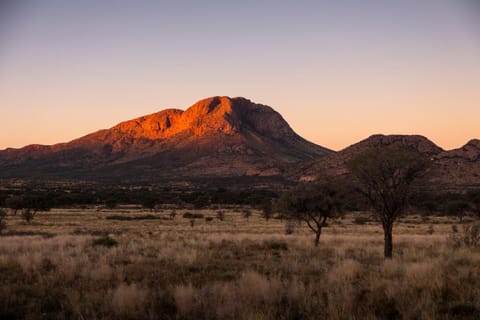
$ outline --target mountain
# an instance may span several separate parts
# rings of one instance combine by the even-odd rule
[[[201,100],[184,111],[177,109],[167,109],[156,113],[120,123],[112,128],[98,131],[70,142],[50,146],[40,145],[32,145],[19,149],[7,149],[0,152],[0,178],[61,178],[151,180],[163,178],[241,176],[246,175],[272,176],[280,174],[285,165],[301,161],[317,159],[333,152],[307,141],[295,133],[281,115],[270,107],[252,102],[244,98],[217,97]]]
[[[480,140],[475,139],[470,141],[464,146],[458,149],[446,151],[436,145],[431,141],[425,137],[418,135],[373,135],[340,151],[312,161],[308,161],[290,170],[287,174],[290,178],[302,181],[312,181],[317,179],[319,174],[324,174],[336,176],[341,175],[348,175],[347,163],[358,155],[375,148],[379,148],[392,147],[412,151],[429,158],[432,162],[432,166],[427,177],[434,184],[445,187],[473,185],[480,186]]]

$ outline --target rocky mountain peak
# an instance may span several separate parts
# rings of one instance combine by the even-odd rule
[[[430,155],[435,155],[443,151],[443,149],[434,144],[434,143],[425,137],[420,135],[388,135],[376,134],[352,146],[357,146],[361,148],[370,147],[376,147],[389,146],[393,147],[410,149],[422,153]]]
[[[169,109],[121,123],[110,130],[114,133],[128,136],[133,138],[166,139],[180,133],[190,134],[201,136],[211,133],[220,133],[231,135],[246,130],[251,130],[258,133],[270,136],[275,139],[290,138],[296,135],[279,113],[267,106],[254,103],[247,99],[239,97],[233,98],[222,96],[217,96],[200,100],[184,111],[177,109]]]

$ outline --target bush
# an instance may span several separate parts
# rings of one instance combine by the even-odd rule
[[[187,212],[183,214],[183,218],[190,219],[202,219],[204,218],[204,214],[196,213]]]
[[[288,245],[285,241],[281,240],[277,240],[271,239],[273,240],[268,240],[264,241],[264,244],[266,248],[273,250],[284,250],[282,251],[288,250]]]
[[[7,213],[2,209],[0,209],[0,235],[2,232],[6,227],[5,218],[7,215]]]
[[[102,246],[110,248],[118,245],[118,243],[116,240],[112,238],[107,235],[103,236],[103,237],[93,240],[92,246]]]
[[[35,215],[35,212],[30,209],[26,208],[28,209],[23,209],[22,212],[21,217],[28,223],[30,223],[33,219]]]
[[[358,216],[354,218],[353,223],[357,225],[365,225],[369,220],[365,217],[362,216]]]
[[[118,207],[118,203],[117,199],[112,198],[105,200],[105,205],[107,209],[114,209]]]
[[[225,217],[225,212],[223,211],[217,211],[216,216],[218,220],[223,221],[224,221]]]
[[[455,247],[459,247],[463,246],[468,247],[480,247],[480,223],[476,223],[474,224],[464,225],[461,233],[453,233],[450,237],[449,242]]]
[[[476,247],[480,246],[480,223],[474,223],[476,224],[469,225],[465,225],[464,228],[464,242],[466,246],[472,247]]]
[[[294,233],[295,231],[295,222],[291,220],[288,220],[285,225],[285,233],[286,235],[290,235]]]
[[[243,217],[248,221],[252,214],[252,211],[248,209],[243,209],[242,212]]]
[[[432,235],[434,232],[434,227],[433,225],[429,225],[429,226],[427,230],[427,234],[428,234]]]

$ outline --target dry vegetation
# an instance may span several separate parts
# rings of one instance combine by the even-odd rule
[[[460,238],[463,228],[454,218],[409,216],[401,220],[394,230],[394,258],[385,260],[383,256],[383,230],[367,216],[349,215],[332,222],[325,228],[318,249],[313,246],[313,234],[303,226],[296,226],[293,234],[286,235],[285,222],[277,219],[265,221],[255,209],[247,221],[241,208],[222,208],[214,210],[189,211],[196,219],[184,218],[185,210],[177,210],[174,216],[170,209],[155,213],[132,208],[123,208],[114,210],[55,210],[39,213],[29,225],[18,216],[7,216],[7,228],[0,240],[0,319],[302,319],[479,319],[480,310],[480,248],[462,245]],[[224,214],[223,222],[218,218],[220,209]]]

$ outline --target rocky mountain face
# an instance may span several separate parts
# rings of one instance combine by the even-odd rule
[[[270,107],[252,102],[244,98],[213,97],[202,100],[185,110],[170,109],[121,123],[109,129],[96,132],[70,142],[50,146],[32,145],[19,149],[7,149],[0,152],[0,177],[5,178],[83,178],[112,177],[122,179],[146,179],[217,176],[266,175],[280,175],[285,165],[301,161],[317,159],[333,152],[307,141],[295,133],[281,115]]]
[[[435,175],[432,175],[432,181],[444,184],[467,185],[476,185],[480,186],[480,140],[475,139],[470,141],[462,147],[460,148],[448,151],[442,151],[434,158],[436,170]]]
[[[417,135],[374,135],[368,138],[350,146],[340,151],[319,159],[312,161],[308,161],[297,167],[292,169],[289,173],[290,178],[302,181],[312,181],[317,179],[320,174],[332,175],[335,176],[348,174],[347,163],[358,155],[374,148],[392,147],[409,150],[423,155],[432,161],[432,166],[427,177],[431,182],[440,186],[463,186],[470,185],[480,186],[480,140],[472,140],[462,147],[454,150],[446,151],[436,145],[425,137]]]

